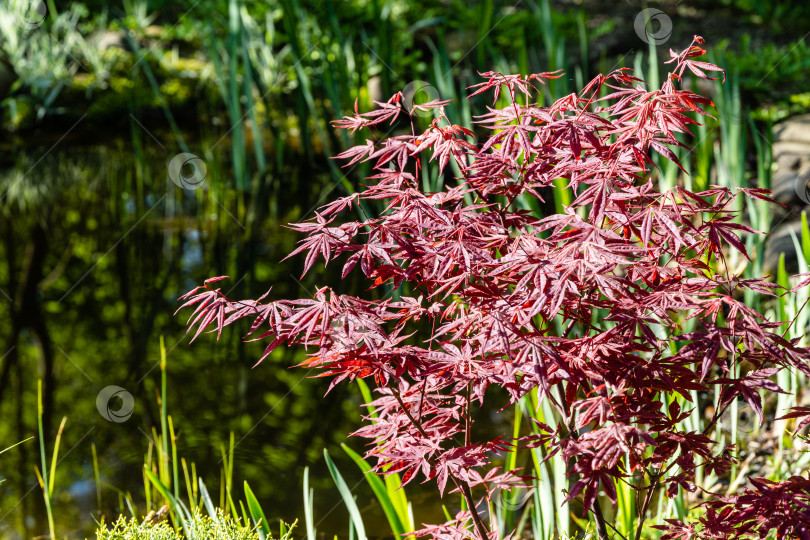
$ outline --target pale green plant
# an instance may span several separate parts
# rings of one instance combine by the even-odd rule
[[[156,524],[142,523],[133,518],[128,521],[122,516],[109,528],[105,524],[100,525],[96,533],[97,540],[224,540],[259,540],[260,537],[255,527],[247,526],[240,523],[218,509],[214,517],[202,515],[198,509],[188,524],[187,531],[185,535],[165,522],[160,522]],[[282,540],[289,538],[289,531]]]
[[[42,118],[64,88],[71,81],[80,65],[75,59],[87,45],[77,27],[80,20],[87,12],[80,4],[76,4],[59,14],[51,14],[50,18],[34,24],[26,24],[20,23],[30,16],[31,0],[9,0],[0,5],[0,33],[3,37],[3,46],[0,55],[10,66],[17,78],[11,87],[12,91],[22,88],[31,96],[37,109],[37,117]],[[9,107],[17,107],[16,98],[10,98]]]
[[[143,32],[153,23],[157,16],[156,13],[150,12],[147,0],[123,0],[123,6],[126,14],[123,21],[125,26],[131,29],[139,32]]]

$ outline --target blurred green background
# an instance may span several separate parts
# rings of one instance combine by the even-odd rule
[[[305,296],[326,283],[345,292],[362,292],[364,284],[350,278],[342,282],[332,268],[313,272],[300,281],[302,258],[281,261],[298,239],[282,225],[310,217],[317,206],[357,188],[369,169],[363,164],[345,171],[327,157],[365,139],[332,129],[328,121],[350,113],[356,101],[362,111],[398,91],[417,88],[413,100],[455,99],[447,108],[452,121],[466,125],[489,104],[484,98],[465,101],[465,88],[478,81],[476,72],[495,70],[526,73],[565,69],[568,76],[551,82],[545,91],[549,101],[581,88],[594,74],[629,65],[653,83],[665,72],[666,50],[686,48],[695,33],[704,36],[713,60],[730,70],[730,85],[703,87],[728,114],[704,128],[697,156],[686,160],[695,183],[716,178],[716,162],[736,136],[735,167],[728,182],[741,186],[757,173],[756,149],[774,121],[810,110],[810,48],[806,41],[810,9],[806,3],[744,0],[666,2],[648,5],[636,2],[448,0],[234,0],[37,2],[6,0],[0,11],[0,352],[0,449],[37,434],[36,381],[43,381],[43,428],[50,445],[64,416],[53,506],[59,537],[84,538],[103,514],[109,519],[132,506],[145,515],[142,465],[153,448],[153,428],[160,425],[159,338],[164,335],[167,350],[168,408],[175,426],[178,451],[219,495],[223,449],[234,434],[234,487],[248,479],[271,519],[300,517],[302,468],[310,465],[319,502],[320,532],[345,534],[348,519],[343,507],[330,512],[339,498],[323,462],[322,449],[327,446],[353,486],[361,475],[337,446],[360,422],[360,393],[340,386],[323,399],[326,383],[292,367],[305,352],[280,350],[254,369],[262,344],[242,342],[240,331],[227,330],[218,344],[208,335],[189,345],[183,324],[188,313],[174,316],[179,296],[213,275],[231,275],[221,286],[233,297],[257,297],[272,285],[275,298]],[[34,468],[40,461],[36,439],[0,455],[0,536],[27,538],[47,533],[43,503]],[[98,392],[114,384],[132,394],[135,408],[126,422],[107,421],[97,409]],[[198,189],[183,189],[170,179],[169,162],[182,152],[198,155],[206,171]],[[412,496],[418,523],[442,518],[430,486]],[[638,13],[652,7],[667,17],[653,21],[656,47],[636,31]],[[356,493],[371,522],[383,516],[362,484]],[[443,182],[433,171],[425,180],[427,187]]]

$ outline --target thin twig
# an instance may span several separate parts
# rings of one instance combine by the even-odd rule
[[[461,493],[470,511],[475,528],[480,540],[488,540],[488,532],[476,508],[470,487],[467,483],[455,477],[452,472],[448,472],[450,477]],[[425,431],[420,422],[414,418],[410,411],[402,399],[398,389],[394,387],[390,387],[395,398],[405,413],[409,420],[424,438],[429,439]]]
[[[606,525],[606,522],[601,511],[601,507],[599,504],[598,498],[595,498],[592,504],[592,510],[597,523],[597,532],[600,540],[608,540]],[[576,442],[578,439],[578,433],[573,423],[573,418],[568,421],[567,426],[569,432],[569,436]],[[577,460],[575,456],[574,460],[575,464]]]

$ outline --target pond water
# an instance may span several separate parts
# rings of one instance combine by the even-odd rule
[[[263,348],[260,343],[243,343],[240,338],[246,327],[225,331],[219,343],[206,334],[190,345],[183,324],[190,312],[175,314],[179,296],[213,275],[230,275],[221,285],[233,297],[258,297],[272,284],[274,297],[304,297],[320,285],[331,284],[345,290],[360,290],[360,284],[317,271],[301,279],[302,259],[281,262],[298,238],[282,224],[310,217],[313,209],[344,189],[332,181],[325,160],[287,153],[283,159],[252,177],[248,190],[234,190],[232,149],[229,140],[202,123],[183,127],[180,139],[159,117],[130,117],[114,126],[60,125],[1,142],[0,183],[3,240],[0,250],[0,317],[7,322],[0,327],[3,360],[0,375],[0,446],[5,447],[37,433],[37,383],[42,379],[46,452],[49,457],[62,416],[68,418],[61,439],[52,505],[59,537],[84,538],[102,513],[108,520],[124,509],[127,495],[144,515],[143,467],[155,430],[160,431],[160,336],[167,350],[167,406],[177,437],[178,456],[193,464],[217,502],[220,490],[223,450],[234,433],[233,485],[240,495],[246,479],[273,520],[303,518],[301,481],[304,466],[311,467],[318,529],[329,536],[347,530],[348,517],[325,467],[322,451],[327,446],[350,485],[362,483],[360,472],[337,445],[360,423],[360,396],[355,387],[339,387],[323,399],[327,381],[307,377],[307,371],[289,368],[303,359],[303,351],[278,350],[260,366],[253,367]],[[0,457],[1,490],[0,533],[4,537],[45,535],[44,505],[33,468],[41,463],[36,437]],[[170,160],[185,150],[200,157],[206,174],[197,189],[183,189],[169,178]],[[371,533],[388,531],[364,484],[356,490]],[[441,505],[414,493],[418,522],[439,518]],[[101,481],[101,509],[94,477],[94,447]],[[109,402],[106,411],[96,403],[104,389]],[[349,441],[356,450],[362,450],[361,441]],[[193,174],[188,164],[180,174]],[[186,493],[180,468],[181,493]]]

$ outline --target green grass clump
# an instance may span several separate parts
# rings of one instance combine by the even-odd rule
[[[119,516],[118,520],[113,524],[111,529],[108,529],[106,525],[102,524],[96,532],[96,536],[97,540],[182,540],[182,536],[174,529],[164,522],[152,526],[146,525],[141,525],[134,517],[127,521],[123,516]]]
[[[107,525],[102,524],[96,532],[96,540],[183,540],[187,539],[202,540],[259,540],[259,535],[254,527],[243,526],[218,510],[216,519],[206,516],[202,516],[199,512],[195,512],[192,521],[188,523],[188,532],[185,537],[179,529],[174,529],[166,522],[162,522],[152,525],[140,523],[133,517],[128,522],[122,515],[109,529]]]

